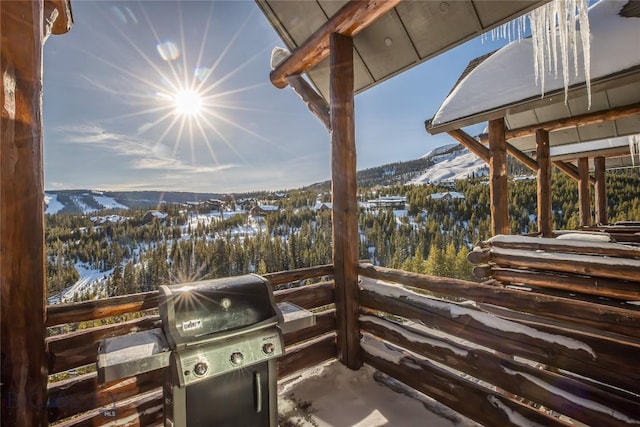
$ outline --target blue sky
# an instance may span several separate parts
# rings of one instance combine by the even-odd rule
[[[44,51],[44,105],[45,189],[152,190],[211,192],[235,192],[297,188],[330,178],[330,135],[291,89],[277,89],[268,81],[271,48],[284,45],[253,1],[209,2],[107,2],[73,1],[72,6],[75,24],[68,34],[48,38]],[[498,43],[475,40],[370,89],[356,97],[357,166],[359,170],[396,161],[414,160],[437,146],[454,142],[448,135],[428,136],[422,123],[435,112],[470,59],[499,47]],[[178,114],[175,101],[186,88],[201,95],[201,107],[196,115]]]

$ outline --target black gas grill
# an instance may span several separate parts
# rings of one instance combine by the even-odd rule
[[[238,277],[160,287],[160,315],[167,340],[172,351],[164,385],[165,426],[277,426],[276,387],[276,371],[275,358],[283,354],[282,334],[278,327],[281,317],[267,281],[259,276],[250,275]]]
[[[277,427],[276,358],[284,354],[282,333],[313,325],[315,320],[312,314],[288,303],[276,305],[270,285],[266,279],[256,275],[241,276],[159,287],[159,308],[162,328],[104,340],[100,344],[97,363],[99,382],[105,382],[168,366],[163,383],[165,426],[190,427],[200,426],[235,427]]]

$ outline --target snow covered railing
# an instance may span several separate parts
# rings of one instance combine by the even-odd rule
[[[51,381],[48,386],[49,401],[48,406],[49,422],[59,426],[100,425],[112,423],[118,420],[145,425],[162,423],[162,394],[161,389],[163,374],[161,370],[147,372],[136,376],[99,385],[94,367],[97,355],[97,343],[102,339],[151,329],[159,326],[160,319],[157,313],[158,292],[144,293],[78,303],[52,305],[47,307],[47,323],[51,335],[47,340],[50,375],[71,377],[57,382]],[[302,269],[264,274],[275,288],[288,284],[298,284],[305,279],[315,279],[316,283],[274,291],[276,303],[287,301],[315,312],[316,325],[284,335],[286,355],[278,360],[278,374],[282,376],[323,362],[336,356],[335,335],[336,328],[334,302],[333,264]],[[122,317],[133,318],[123,321]]]
[[[591,425],[640,425],[640,372],[637,368],[637,356],[640,352],[640,312],[545,295],[532,295],[526,292],[459,280],[429,276],[360,264],[360,300],[363,361],[485,425],[566,425],[563,416]]]
[[[640,223],[637,221],[622,221],[609,225],[604,225],[584,226],[580,229],[584,231],[606,233],[612,236],[617,242],[632,243],[640,243]]]
[[[579,239],[557,239],[520,236],[496,236],[488,240],[479,243],[467,257],[470,262],[477,264],[474,268],[474,275],[481,279],[493,279],[497,284],[507,286],[521,286],[537,292],[565,292],[564,296],[575,297],[574,293],[614,299],[619,306],[634,310],[633,302],[640,301],[640,248],[616,243],[590,241]]]

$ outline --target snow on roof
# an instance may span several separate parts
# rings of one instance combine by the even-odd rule
[[[323,206],[327,208],[328,209],[332,209],[332,203],[328,202],[320,202],[318,200],[314,206],[314,210],[320,210]]]
[[[514,103],[540,95],[540,89],[536,84],[534,73],[534,56],[532,38],[527,38],[511,42],[486,59],[467,75],[445,100],[433,118],[432,125],[436,126]],[[622,8],[627,4],[629,0],[601,0],[589,8],[591,47],[591,79],[595,80],[640,65],[640,50],[637,45],[640,38],[640,22],[635,18],[626,18],[619,15]],[[562,72],[546,70],[544,92],[548,93],[564,87]],[[571,63],[569,86],[585,82],[584,70],[579,66],[576,71]],[[578,64],[582,63],[583,54],[581,44],[578,43]]]
[[[264,211],[277,211],[279,210],[279,206],[271,205],[258,205],[258,208],[262,209]]]

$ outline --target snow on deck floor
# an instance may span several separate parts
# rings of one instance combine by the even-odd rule
[[[366,365],[356,372],[335,361],[311,368],[279,381],[278,388],[279,427],[380,427],[384,426],[425,427],[477,426],[477,424],[467,419],[443,405]]]

